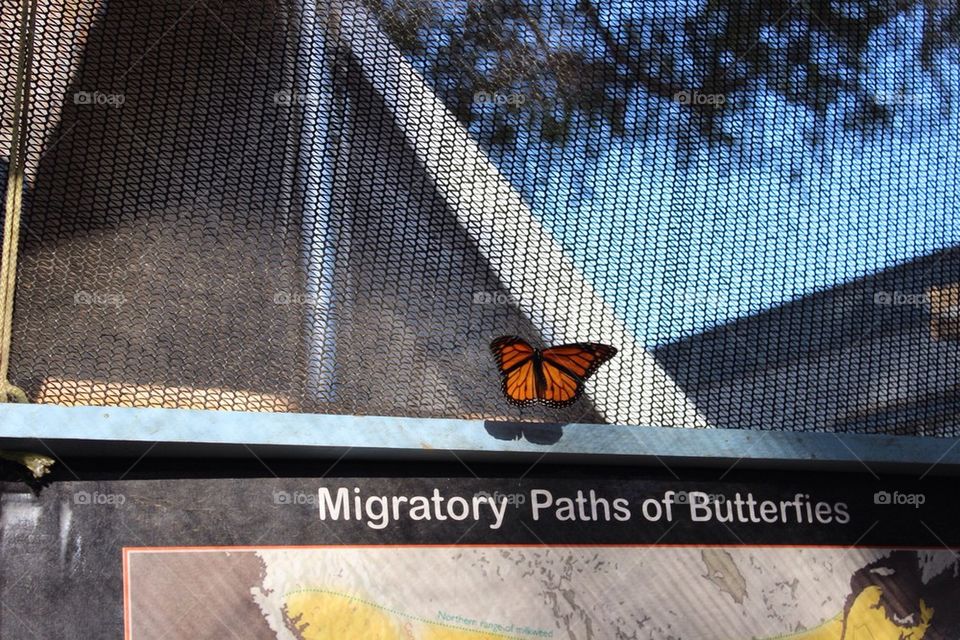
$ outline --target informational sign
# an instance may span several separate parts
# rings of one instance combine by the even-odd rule
[[[243,638],[404,640],[585,639],[691,639],[928,640],[960,637],[959,531],[951,513],[952,496],[945,484],[867,481],[855,475],[817,476],[780,474],[769,484],[756,474],[748,481],[609,478],[600,479],[350,478],[271,481],[268,498],[284,523],[248,533],[243,543],[223,545],[126,546],[123,550],[124,609],[127,638],[228,637],[231,629],[243,629]],[[266,498],[262,493],[247,496],[253,502]]]

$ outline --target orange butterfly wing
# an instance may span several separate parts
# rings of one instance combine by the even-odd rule
[[[543,400],[550,404],[565,406],[577,400],[583,391],[585,381],[604,363],[618,353],[614,347],[596,343],[573,343],[550,348],[542,351],[542,363],[543,375],[546,383],[543,392]]]
[[[545,403],[557,406],[565,406],[575,401],[582,392],[583,382],[545,360],[541,364],[543,373],[544,383],[541,396]]]
[[[490,347],[496,359],[501,375],[501,384],[503,392],[511,402],[518,404],[526,404],[537,401],[537,378],[535,372],[534,362],[537,351],[525,341],[520,338],[511,336],[504,336],[493,341]]]
[[[559,407],[571,404],[578,399],[583,390],[584,381],[602,364],[616,354],[616,349],[606,345],[591,343],[575,343],[550,348],[541,352],[519,337],[504,336],[493,341],[490,347],[496,358],[501,375],[502,389],[509,401],[515,404],[524,405],[538,402]]]

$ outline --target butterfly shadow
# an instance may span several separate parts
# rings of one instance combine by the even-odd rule
[[[563,434],[563,424],[556,423],[516,422],[487,420],[483,422],[486,430],[490,435],[499,440],[518,440],[525,439],[532,444],[550,445],[554,444],[560,440]]]

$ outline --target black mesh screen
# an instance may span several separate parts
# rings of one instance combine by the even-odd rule
[[[678,2],[345,0],[323,3],[115,1],[38,7],[27,167],[10,377],[36,402],[448,417],[957,435],[960,374],[960,214],[955,190],[960,174],[960,6],[955,2]],[[620,350],[590,381],[583,399],[566,408],[512,406],[502,396],[489,342],[509,333],[539,346],[597,340]],[[13,61],[4,61],[2,143],[9,156]],[[17,38],[17,6],[3,5],[3,39],[12,52]]]

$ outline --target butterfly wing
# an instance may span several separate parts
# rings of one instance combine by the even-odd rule
[[[576,401],[583,392],[584,383],[596,370],[600,366],[618,352],[614,347],[596,343],[573,343],[550,348],[542,351],[542,374],[545,383],[540,397],[544,402],[557,406],[566,406]]]
[[[544,381],[540,397],[544,403],[554,406],[565,406],[574,402],[582,392],[583,382],[544,358],[540,364]]]
[[[503,336],[493,341],[490,346],[500,371],[502,390],[510,402],[523,405],[537,401],[539,388],[535,358],[537,351],[523,339],[513,336]]]

